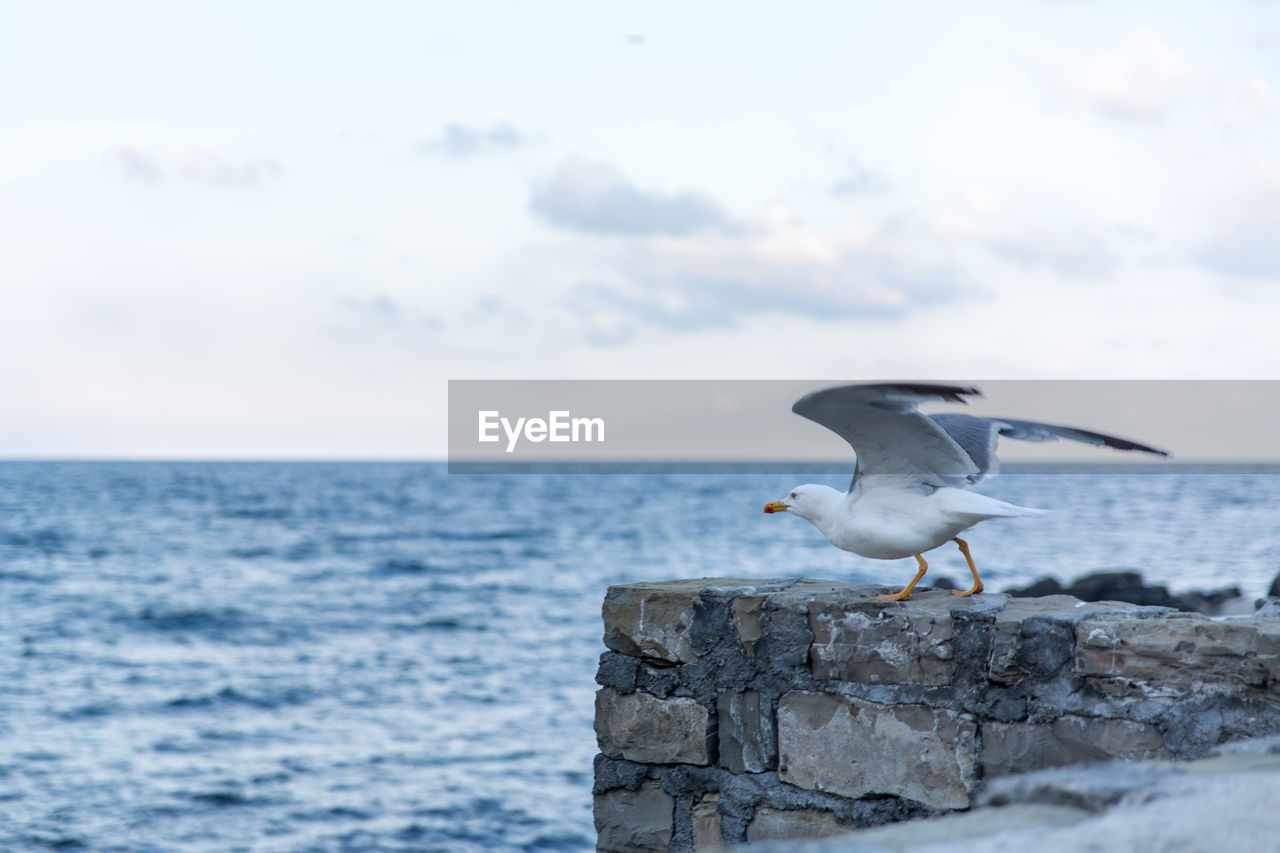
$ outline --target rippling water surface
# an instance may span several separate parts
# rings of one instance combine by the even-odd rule
[[[593,675],[600,646],[599,607],[608,584],[689,576],[814,577],[902,584],[914,565],[869,561],[835,550],[799,518],[761,515],[760,507],[798,482],[824,478],[785,475],[589,475],[451,476],[435,464],[0,462],[0,850],[585,851],[593,848],[590,803]],[[1280,478],[1273,473],[1224,474],[1020,474],[982,484],[989,495],[1057,512],[1041,518],[983,524],[969,538],[989,589],[1116,568],[1136,569],[1176,590],[1239,584],[1247,596],[1260,596],[1280,568]],[[937,552],[930,577],[968,578],[958,552]]]

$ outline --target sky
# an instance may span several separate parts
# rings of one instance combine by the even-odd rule
[[[1280,3],[1171,3],[767,3],[83,2],[8,0],[0,55],[0,457],[249,458],[441,458],[446,451],[448,379],[1280,379]]]

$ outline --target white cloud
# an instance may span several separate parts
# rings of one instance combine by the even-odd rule
[[[509,123],[503,122],[484,127],[469,126],[457,123],[446,124],[437,136],[427,140],[422,146],[424,150],[455,158],[462,158],[484,153],[515,149],[529,144],[529,138]]]
[[[933,224],[939,238],[977,247],[997,258],[1020,266],[1043,268],[1068,277],[1099,277],[1112,272],[1135,242],[1145,243],[1138,230],[1111,223],[1091,223],[1052,208],[1046,204],[1033,205],[1019,204],[1016,211],[1000,204],[983,190],[967,190],[957,207],[941,212],[934,217]]]
[[[855,196],[872,195],[888,191],[890,184],[888,177],[883,173],[867,167],[856,158],[850,157],[845,162],[843,172],[831,186],[831,192],[841,196]]]
[[[647,235],[685,235],[729,225],[725,215],[715,203],[702,194],[691,192],[668,193],[641,189],[632,184],[615,168],[607,164],[578,158],[563,161],[546,181],[537,186],[528,205],[534,214],[559,227],[601,234]]]
[[[205,148],[189,148],[178,152],[160,151],[137,145],[119,145],[109,151],[109,160],[129,178],[149,183],[178,181],[227,187],[256,187],[264,185],[280,176],[284,170],[275,158],[261,156],[233,157]]]
[[[944,302],[971,290],[942,254],[930,248],[921,229],[900,223],[862,225],[847,219],[825,226],[806,225],[789,206],[777,202],[751,214],[728,212],[712,198],[692,192],[653,193],[637,190],[617,168],[580,159],[563,165],[553,180],[536,189],[530,207],[536,213],[547,217],[549,206],[559,205],[557,216],[580,233],[557,251],[578,261],[560,282],[567,288],[559,302],[579,321],[583,338],[598,344],[618,345],[646,332],[689,334],[738,325],[745,318],[758,315],[801,316],[824,322],[842,319],[880,321],[901,319],[920,307]]]
[[[1241,224],[1226,229],[1208,241],[1199,254],[1198,260],[1209,268],[1237,277],[1269,280],[1280,285],[1280,239],[1276,239],[1280,231],[1280,216],[1275,216],[1269,221]]]
[[[1232,142],[1238,144],[1249,144],[1258,131],[1267,127],[1276,115],[1276,98],[1274,90],[1266,81],[1254,74],[1219,83],[1216,88],[1213,115],[1217,124]]]
[[[1188,96],[1198,82],[1199,75],[1191,61],[1155,30],[1143,29],[1135,33],[1124,47],[1110,52],[1071,56],[1060,53],[1047,60],[1051,84],[1061,95],[1074,104],[1117,118],[1146,119],[1164,115]]]
[[[1280,206],[1280,168],[1270,156],[1262,155],[1233,165],[1225,174],[1221,186],[1197,202],[1200,209],[1215,212],[1198,230],[1198,244],[1191,247],[1191,258],[1207,268],[1238,280],[1268,281],[1280,284]]]

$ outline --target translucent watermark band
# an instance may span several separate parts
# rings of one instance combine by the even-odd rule
[[[463,380],[449,381],[449,472],[463,474],[488,473],[852,473],[855,459],[849,443],[830,427],[791,411],[796,401],[821,389],[851,384],[838,380]],[[1126,472],[1212,473],[1273,470],[1280,462],[1280,380],[968,380],[929,382],[974,390],[951,399],[871,400],[867,409],[853,409],[850,417],[865,418],[907,403],[926,417],[953,414],[1064,426],[1169,451],[1169,457],[1070,440],[1007,428],[1000,433],[998,451],[1002,473],[1087,472],[1123,467]],[[959,464],[946,475],[965,476]]]

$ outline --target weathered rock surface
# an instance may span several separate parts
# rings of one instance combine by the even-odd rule
[[[966,807],[998,808],[1005,826],[1047,826],[1116,806],[1148,779],[1147,764],[1108,766],[1108,783],[1083,774],[1088,783],[1044,782],[1046,773],[1085,774],[1107,760],[1202,759],[1219,743],[1280,732],[1280,607],[1266,601],[1253,617],[1215,618],[1111,601],[1090,603],[1060,595],[1034,599],[992,595],[963,598],[919,587],[911,602],[873,601],[889,587],[816,581],[706,579],[613,587],[605,601],[606,645],[598,670],[596,808],[609,849],[704,850],[766,837],[800,837],[838,828],[866,828]],[[981,835],[978,822],[957,817],[948,833]],[[643,826],[630,835],[619,821],[634,811]],[[1015,786],[1037,778],[1035,791]]]
[[[740,644],[749,655],[754,653],[755,645],[763,636],[762,621],[764,602],[768,599],[768,594],[746,594],[735,597],[730,604],[732,625],[737,633]]]
[[[664,699],[643,693],[622,694],[610,687],[597,692],[595,724],[598,741],[602,752],[609,757],[626,759],[642,763],[679,763],[703,765],[710,763],[712,730],[710,715],[706,707],[691,698],[675,697]]]
[[[811,809],[781,810],[768,807],[763,807],[757,810],[747,829],[747,841],[752,842],[822,838],[845,833],[850,828],[837,819],[833,813]]]
[[[931,597],[910,608],[895,607],[893,602],[871,600],[855,603],[839,600],[815,600],[809,607],[810,627],[814,637],[811,649],[813,674],[816,678],[870,683],[940,685],[951,684],[955,668],[950,611],[955,601]]]
[[[1236,685],[1266,689],[1280,683],[1280,619],[1266,618],[1213,621],[1189,614],[1173,614],[1154,622],[1118,617],[1098,616],[1084,620],[1077,626],[1076,668],[1079,675],[1139,682],[1159,689],[1184,688],[1197,684],[1215,684],[1228,691]]]
[[[1116,853],[1143,850],[1212,853],[1223,851],[1275,851],[1280,833],[1280,754],[1280,741],[1273,738],[1236,742],[1214,757],[1186,763],[1103,764],[1005,777],[991,787],[977,808],[967,813],[851,832],[823,840],[751,845],[742,849],[754,853],[1017,853],[1028,849],[1043,853],[1072,853],[1082,850]]]
[[[689,641],[688,630],[694,620],[693,599],[708,584],[709,580],[687,580],[653,584],[642,583],[611,587],[607,592],[602,611],[605,628],[604,642],[607,647],[623,654],[673,663],[698,661]]]
[[[812,842],[797,840],[780,843],[755,844],[737,848],[744,853],[889,853],[943,849],[948,851],[974,849],[966,845],[985,843],[988,838],[998,832],[1013,832],[1031,830],[1040,833],[1059,827],[1073,826],[1089,816],[1088,812],[1065,806],[1033,805],[1013,805],[903,823],[828,836],[826,841]],[[1028,849],[1040,852],[1038,847],[1030,846],[1015,853],[1025,853]]]
[[[1065,714],[1049,724],[986,722],[982,724],[982,766],[986,777],[991,778],[1008,773],[1018,773],[1046,768],[1118,759],[1147,760],[1170,757],[1170,751],[1165,747],[1159,730],[1153,725],[1120,719],[1090,718]]]
[[[758,773],[774,769],[777,765],[777,744],[772,704],[767,695],[756,691],[720,690],[717,703],[720,762],[723,767],[734,772]]]
[[[719,793],[704,795],[693,807],[691,812],[692,834],[692,844],[694,853],[718,853],[725,847],[721,826],[721,816],[719,812]]]
[[[933,808],[967,808],[976,756],[976,723],[953,712],[914,704],[884,705],[822,693],[794,692],[782,696],[778,709],[780,779],[799,787],[858,798],[870,795],[892,795],[914,800]]]
[[[598,838],[597,849],[611,853],[667,853],[672,839],[674,799],[662,790],[661,782],[650,780],[636,790],[619,789],[597,796],[595,800],[594,815]]]
[[[989,664],[989,677],[995,682],[1010,684],[1029,679],[1050,679],[1072,662],[1075,650],[1074,624],[1086,616],[1097,614],[1134,615],[1134,607],[1114,602],[1083,603],[1069,596],[1053,595],[1040,598],[1021,598],[1008,600],[994,617]]]

